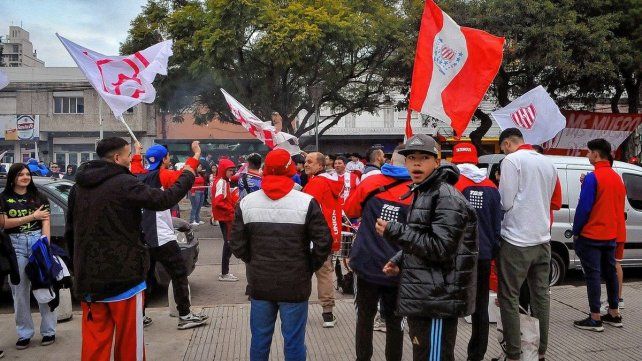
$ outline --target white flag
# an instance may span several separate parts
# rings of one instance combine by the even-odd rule
[[[168,40],[127,56],[107,56],[83,47],[68,40],[56,34],[69,53],[95,89],[109,106],[118,119],[126,110],[142,102],[150,103],[154,101],[156,92],[152,84],[156,74],[166,75],[168,59],[172,54],[172,40]]]
[[[1,89],[5,87],[9,84],[9,80],[7,75],[3,72],[0,69],[0,89]]]
[[[286,132],[278,132],[274,126],[269,122],[262,121],[233,97],[223,89],[221,90],[232,113],[235,117],[251,134],[264,143],[271,149],[285,149],[292,155],[301,153],[298,143],[298,138]]]
[[[540,85],[519,97],[505,107],[496,111],[491,114],[502,130],[509,128],[517,128],[522,132],[525,142],[529,144],[540,145],[554,138],[566,125],[566,120],[553,100],[543,87]]]

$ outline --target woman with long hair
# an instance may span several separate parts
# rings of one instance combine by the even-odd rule
[[[16,328],[18,334],[17,349],[24,349],[28,347],[34,334],[34,326],[30,308],[31,283],[25,272],[29,257],[32,252],[32,247],[43,235],[50,239],[49,201],[46,196],[38,191],[33,181],[31,173],[27,165],[20,163],[15,163],[10,168],[7,175],[7,182],[4,191],[0,194],[1,218],[4,229],[11,239],[16,254],[21,282],[17,285],[10,285],[14,302]],[[49,304],[39,304],[39,309],[42,317],[40,332],[43,337],[41,343],[44,347],[55,342],[56,324],[57,320],[55,312],[51,311]]]

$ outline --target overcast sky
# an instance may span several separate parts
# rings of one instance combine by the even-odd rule
[[[72,41],[105,55],[117,55],[119,46],[126,38],[130,22],[133,18],[141,12],[141,8],[148,0],[0,0],[0,34],[4,38],[9,32],[9,25],[21,26],[30,33],[30,39],[38,54],[38,58],[42,59],[47,67],[62,66],[75,66],[74,62],[55,35],[56,32]]]

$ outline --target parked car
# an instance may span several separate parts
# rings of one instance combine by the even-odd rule
[[[572,226],[581,188],[580,176],[594,170],[586,157],[554,156],[548,156],[553,162],[558,172],[562,190],[562,208],[554,213],[554,221],[551,233],[552,237],[551,242],[552,253],[551,258],[551,286],[563,281],[568,270],[581,269],[580,260],[574,252]],[[625,207],[627,238],[625,245],[624,259],[622,263],[623,267],[642,267],[642,167],[622,162],[616,161],[613,166],[614,170],[622,177],[627,191],[627,196]],[[479,156],[479,168],[486,168],[489,175],[494,173],[504,156],[495,154]]]
[[[67,250],[67,246],[64,236],[67,207],[69,193],[74,183],[67,180],[60,180],[43,177],[32,177],[37,188],[47,196],[50,202],[51,236],[51,241]],[[199,249],[199,240],[195,237],[192,229],[188,222],[178,218],[173,218],[174,224],[174,228],[177,232],[178,242],[181,249],[181,253],[188,269],[188,276],[194,269],[198,259]],[[153,272],[155,284],[166,287],[169,283],[169,278],[167,274],[160,264],[156,264]],[[0,191],[4,190],[6,183],[6,175],[0,175]],[[8,284],[4,284],[8,289]]]

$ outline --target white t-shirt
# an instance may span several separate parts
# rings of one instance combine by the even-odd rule
[[[521,149],[507,156],[502,163],[499,189],[503,209],[506,212],[502,223],[501,234],[504,240],[516,246],[527,247],[550,242],[550,206],[558,176],[553,162],[547,157],[532,150]]]

